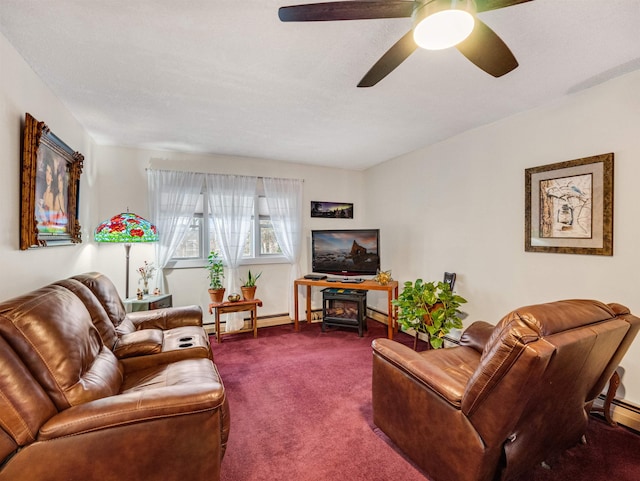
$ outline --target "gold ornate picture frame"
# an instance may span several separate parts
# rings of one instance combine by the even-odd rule
[[[80,176],[82,171],[84,156],[78,152],[75,152],[54,134],[49,129],[44,122],[38,121],[28,113],[25,117],[21,179],[20,249],[25,250],[30,248],[81,243],[80,225],[78,218]]]
[[[533,252],[562,253],[613,256],[613,188],[614,154],[608,153],[589,157],[531,168],[525,169],[525,251]]]

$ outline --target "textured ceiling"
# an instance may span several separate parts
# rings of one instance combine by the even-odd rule
[[[158,149],[237,155],[356,169],[363,169],[473,128],[542,105],[640,67],[640,0],[538,0],[478,15],[508,44],[521,66],[498,80],[478,69],[453,48],[445,51],[417,51],[379,84],[369,89],[355,87],[374,62],[411,27],[411,19],[395,19],[281,24],[276,13],[279,6],[305,2],[267,0],[0,0],[0,31],[99,143]]]

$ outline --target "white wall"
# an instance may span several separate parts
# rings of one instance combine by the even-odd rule
[[[146,168],[151,167],[164,169],[304,179],[303,215],[305,236],[301,262],[301,273],[310,272],[310,229],[364,227],[364,172],[315,167],[306,165],[280,162],[272,160],[215,155],[201,155],[101,146],[96,148],[96,159],[99,166],[100,217],[105,219],[128,208],[132,211],[152,221],[148,216]],[[259,312],[260,316],[288,313],[288,296],[292,289],[289,282],[289,264],[265,264],[256,266],[241,266],[241,277],[246,277],[246,269],[251,268],[253,272],[263,272],[258,284],[257,295],[264,303]],[[191,269],[173,269],[167,275],[168,291],[172,294],[175,305],[198,304],[205,308],[209,304],[207,275],[203,268]],[[111,277],[124,295],[124,251],[122,246],[102,244],[96,246],[97,252],[96,269]],[[311,200],[322,201],[351,202],[355,204],[354,219],[311,219],[309,215]],[[152,261],[154,257],[153,245],[132,245],[131,254],[130,295],[136,290],[138,277],[133,271],[146,260]],[[314,292],[314,305],[322,306],[318,291]]]
[[[4,36],[0,35],[0,164],[2,171],[0,178],[0,210],[4,228],[0,230],[0,299],[6,299],[76,273],[87,271],[92,264],[93,250],[89,244],[43,248],[20,251],[19,244],[22,135],[25,113],[31,113],[37,120],[45,122],[52,131],[73,149],[85,155],[84,172],[81,177],[79,218],[82,228],[82,238],[87,239],[93,218],[92,206],[97,204],[97,197],[91,187],[95,182],[95,164],[93,160],[93,142],[73,116],[42,82],[33,71],[16,52]]]
[[[470,301],[463,308],[469,315],[464,324],[480,319],[495,323],[510,311],[520,306],[568,298],[589,298],[625,304],[636,314],[640,314],[640,257],[637,240],[640,236],[640,206],[637,183],[640,179],[640,75],[639,71],[563,99],[551,105],[470,131],[440,143],[384,163],[366,172],[367,219],[378,223],[382,231],[381,258],[386,267],[393,269],[394,278],[402,282],[420,277],[431,280],[441,280],[444,271],[458,272],[456,291]],[[614,257],[533,253],[524,252],[524,169],[608,152],[615,153],[614,198]],[[640,404],[640,340],[636,340],[622,364],[625,371],[619,395],[636,404]]]

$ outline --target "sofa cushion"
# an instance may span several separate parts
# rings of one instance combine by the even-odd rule
[[[122,370],[114,354],[105,347],[85,305],[77,296],[64,287],[57,285],[50,285],[0,304],[0,333],[23,361],[25,365],[51,398],[55,406],[60,410],[95,399],[113,395],[119,391],[122,380]]]
[[[38,431],[45,421],[57,413],[56,409],[48,396],[13,350],[1,336],[0,339],[0,435],[0,452],[0,459],[3,459],[20,446],[28,444],[36,440]]]
[[[103,306],[90,289],[76,279],[69,278],[55,283],[68,289],[81,299],[85,305],[91,316],[92,321],[94,325],[98,330],[104,343],[108,348],[113,349],[118,339],[118,335],[114,326]]]
[[[119,295],[115,286],[108,277],[100,273],[93,272],[83,274],[72,277],[79,281],[90,289],[102,304],[108,316],[116,328],[126,318],[126,310]]]

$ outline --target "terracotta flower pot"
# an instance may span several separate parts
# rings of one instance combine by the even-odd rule
[[[241,289],[243,297],[246,300],[251,300],[255,299],[256,286],[250,287],[248,287],[242,286]]]
[[[223,302],[224,298],[225,288],[217,289],[210,289],[212,288],[208,289],[211,301],[215,303],[219,303]]]

